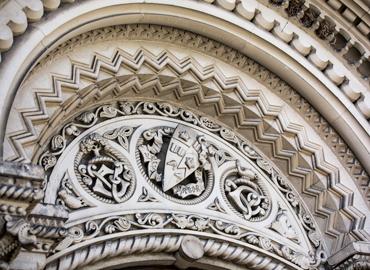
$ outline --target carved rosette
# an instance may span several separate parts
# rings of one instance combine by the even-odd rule
[[[126,158],[117,150],[110,145],[107,139],[96,133],[92,133],[85,137],[80,144],[80,150],[75,159],[75,171],[77,178],[80,183],[92,196],[101,201],[108,203],[121,203],[125,201],[131,196],[134,191],[136,183],[134,172],[132,167],[127,158]]]

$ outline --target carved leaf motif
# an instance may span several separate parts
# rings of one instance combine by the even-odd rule
[[[65,144],[65,142],[64,138],[60,135],[55,135],[57,136],[53,136],[51,142],[51,149],[54,151],[56,151],[63,148]]]
[[[85,224],[85,228],[86,232],[91,233],[93,233],[99,230],[99,228],[98,224],[94,221],[89,221]]]
[[[209,130],[214,131],[219,130],[221,127],[212,120],[206,117],[201,117],[200,120],[201,126]]]
[[[234,132],[229,129],[223,128],[221,128],[220,133],[221,137],[226,140],[233,143],[238,144],[238,140],[239,141]]]
[[[209,227],[209,219],[197,218],[195,221],[195,226],[198,231],[203,231]]]
[[[119,106],[122,112],[126,115],[132,114],[134,111],[134,104],[131,102],[121,102],[120,101]]]
[[[222,231],[227,234],[234,235],[239,235],[241,232],[239,227],[233,224],[227,224],[221,221],[217,221],[215,222],[215,226],[218,230]]]
[[[45,171],[46,171],[51,168],[54,167],[57,161],[57,158],[53,155],[49,153],[47,153],[47,154],[41,157],[41,165],[43,166]]]
[[[155,213],[143,214],[139,214],[141,213],[135,215],[138,223],[141,225],[157,226],[163,224],[164,222],[164,218],[160,215]]]
[[[256,159],[258,156],[257,152],[251,147],[246,143],[244,141],[242,144],[241,142],[240,148],[249,158]]]
[[[256,245],[259,243],[259,240],[257,236],[253,235],[247,235],[246,237],[246,241],[251,244]]]
[[[187,216],[183,215],[173,215],[173,219],[174,219],[173,223],[177,225],[176,226],[182,229],[189,228],[194,226],[194,222],[193,220],[188,218]]]
[[[94,113],[92,112],[86,112],[82,113],[79,117],[78,115],[77,119],[78,120],[83,123],[85,124],[89,124],[93,122],[94,121],[96,117]]]
[[[106,234],[110,234],[116,231],[116,227],[112,224],[108,224],[104,227],[104,231]]]
[[[310,231],[309,230],[308,234],[310,241],[315,245],[313,246],[318,247],[320,244],[321,238],[320,234],[316,231],[312,231],[314,230]]]
[[[100,113],[100,117],[111,118],[115,117],[117,114],[118,110],[112,106],[107,105],[102,107],[102,111]]]
[[[119,231],[123,232],[129,230],[131,226],[131,223],[125,218],[121,217],[115,221],[114,220],[114,224]]]
[[[111,131],[105,132],[103,135],[104,138],[112,140],[117,139],[119,143],[123,148],[128,149],[128,141],[130,134],[131,136],[133,132],[133,128],[131,127],[122,127]]]

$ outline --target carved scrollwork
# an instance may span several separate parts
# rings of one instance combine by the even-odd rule
[[[96,133],[92,133],[84,138],[80,144],[80,150],[75,159],[75,173],[80,183],[91,195],[100,200],[107,203],[121,203],[128,199],[133,193],[135,185],[135,178],[132,167],[127,159],[110,145],[107,139]]]
[[[228,174],[224,177],[223,186],[224,194],[227,200],[235,211],[243,216],[243,218],[249,221],[259,221],[265,219],[269,214],[271,207],[271,202],[258,180],[258,176],[251,169],[242,167],[239,161],[236,161],[236,170]]]
[[[288,210],[295,214],[302,225],[310,241],[312,253],[303,255],[272,240],[232,224],[219,220],[180,213],[141,213],[134,215],[119,216],[91,222],[88,227],[80,227],[69,234],[69,242],[85,241],[89,237],[147,228],[154,229],[181,229],[211,232],[256,245],[299,265],[303,264],[311,266],[322,260],[322,241],[313,221],[306,211],[292,188],[273,166],[256,150],[252,144],[233,131],[222,126],[208,118],[197,115],[192,112],[167,103],[123,101],[97,107],[92,111],[83,113],[72,122],[67,124],[60,133],[54,136],[47,151],[41,156],[40,161],[52,167],[71,141],[88,129],[110,119],[110,126],[123,120],[131,121],[131,115],[156,120],[145,130],[143,125],[135,123],[132,128],[121,125],[101,134],[91,133],[79,141],[80,149],[75,158],[74,171],[81,186],[92,196],[103,202],[112,203],[122,203],[130,197],[135,186],[135,181],[129,161],[122,155],[128,151],[128,142],[134,137],[136,160],[141,173],[155,191],[165,198],[181,204],[195,204],[204,200],[211,192],[214,184],[213,173],[222,177],[220,184],[222,196],[207,208],[227,214],[232,210],[241,217],[253,222],[264,220],[271,217],[273,202],[269,198],[266,186],[272,186],[282,194],[279,200],[286,202]],[[299,246],[291,227],[283,215],[278,213],[275,220],[269,227],[276,238],[282,236],[294,242],[292,245]],[[145,189],[137,200],[146,203],[152,203],[154,197]],[[243,168],[239,162],[234,169],[229,169],[235,159],[245,160],[253,169]],[[81,195],[72,192],[68,194],[77,198]],[[110,140],[118,142],[126,151]],[[68,193],[65,184],[63,189]],[[63,194],[58,194],[61,200]],[[299,258],[306,255],[305,259]],[[254,172],[258,169],[258,175]]]
[[[70,229],[68,235],[59,244],[55,249],[56,251],[65,249],[74,244],[81,243],[88,240],[97,239],[99,242],[99,237],[124,232],[147,229],[158,230],[158,233],[166,233],[166,228],[172,231],[175,229],[193,231],[219,235],[233,240],[237,240],[244,244],[256,246],[266,251],[280,256],[304,269],[314,270],[321,263],[324,258],[321,250],[319,250],[314,254],[308,255],[293,249],[279,242],[259,234],[233,224],[228,223],[216,218],[206,217],[192,214],[178,213],[162,213],[148,212],[146,213],[128,214],[120,216],[115,216],[94,220],[90,220],[84,223],[76,225]]]
[[[130,127],[122,127],[111,131],[105,132],[103,135],[104,138],[111,140],[117,140],[121,146],[127,150],[128,148],[129,142],[129,138],[132,134],[134,130],[134,128]]]

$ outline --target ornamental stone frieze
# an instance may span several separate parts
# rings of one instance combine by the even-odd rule
[[[220,239],[248,252],[257,247],[267,254],[273,254],[288,269],[316,269],[325,263],[327,257],[321,237],[312,218],[293,189],[275,167],[254,149],[252,145],[229,129],[206,117],[168,103],[143,101],[121,100],[110,104],[106,104],[81,113],[71,122],[63,126],[59,133],[51,137],[49,149],[40,156],[39,163],[46,170],[46,179],[44,203],[59,205],[69,212],[69,219],[66,225],[68,232],[60,242],[53,247],[46,269],[73,269],[90,263],[83,259],[71,264],[66,263],[66,255],[74,252],[76,246],[91,246],[105,238],[115,239],[126,234],[139,235],[146,230],[159,235],[176,233],[193,235],[204,250],[210,238]],[[236,265],[243,266],[247,261],[233,261]],[[212,251],[204,253],[204,257],[212,256]],[[250,267],[262,267],[256,261]],[[152,248],[156,249],[158,244],[152,243]],[[101,261],[99,256],[90,259]]]
[[[13,115],[18,120],[9,122],[9,142],[18,155],[10,158],[17,160],[32,160],[37,163],[43,147],[63,122],[83,107],[93,106],[97,101],[102,104],[117,96],[135,97],[148,96],[186,104],[193,109],[216,118],[223,123],[247,137],[262,149],[268,157],[277,158],[279,169],[294,183],[295,188],[314,200],[307,205],[320,224],[324,224],[326,241],[335,249],[339,249],[346,244],[348,228],[363,232],[365,226],[362,221],[363,202],[361,196],[356,195],[353,200],[348,198],[359,189],[363,190],[365,201],[369,178],[366,172],[349,148],[324,118],[288,85],[262,66],[235,50],[222,44],[189,32],[173,28],[150,25],[123,25],[90,32],[72,39],[54,51],[35,67],[28,78],[29,83],[20,89],[20,94],[16,99],[21,112],[14,111]],[[124,141],[125,126],[121,129],[107,131],[105,137],[110,135]],[[30,110],[29,87],[35,90],[35,106]],[[349,237],[364,241],[368,237],[366,233],[357,233]],[[96,53],[107,41],[109,45],[102,55]],[[46,93],[41,89],[46,85],[50,86],[53,94]],[[66,128],[65,133],[74,134],[76,127]],[[70,69],[65,63],[69,58],[74,59]],[[60,138],[55,138],[53,147],[57,149]],[[188,48],[185,55],[176,46]],[[362,211],[353,211],[351,204],[355,206]],[[84,121],[88,121],[90,115],[83,115]],[[54,156],[44,162],[53,163]],[[342,225],[348,222],[352,224],[348,227]],[[25,130],[22,123],[28,123]],[[66,196],[65,191],[61,191],[62,196]],[[56,74],[50,77],[44,74]]]
[[[369,6],[366,0],[213,0],[137,0],[66,0],[4,0],[0,5],[0,269],[14,270],[37,269],[134,269],[148,266],[169,269],[363,270],[370,269],[370,162],[369,38]]]

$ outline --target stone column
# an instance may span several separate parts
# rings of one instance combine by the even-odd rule
[[[68,217],[68,213],[62,208],[56,205],[46,205],[41,202],[44,195],[43,191],[44,171],[42,167],[29,164],[6,162],[0,162],[0,269],[14,269],[21,270],[26,269],[30,270],[43,269],[46,259],[46,255],[52,248],[56,240],[66,234],[64,227],[64,223]]]

